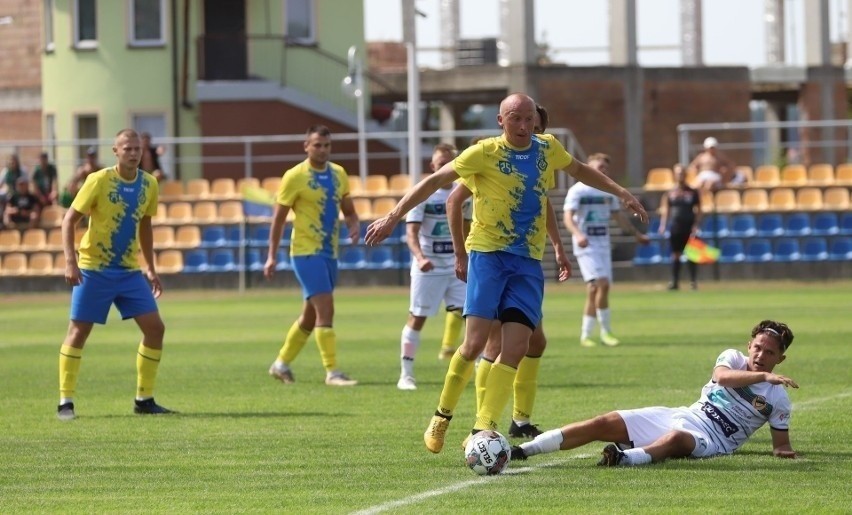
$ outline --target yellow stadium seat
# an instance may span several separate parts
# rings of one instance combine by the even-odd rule
[[[850,209],[850,197],[849,188],[847,187],[836,186],[834,187],[826,188],[823,194],[823,209],[834,211],[844,211]]]
[[[255,177],[243,177],[238,179],[236,183],[236,190],[239,195],[242,192],[244,187],[253,188],[262,188],[261,183],[259,179]],[[280,177],[279,180],[280,183]]]
[[[27,266],[27,274],[40,276],[43,275],[51,275],[53,272],[53,263],[54,259],[52,254],[48,252],[38,252],[30,255]]]
[[[178,200],[185,194],[184,190],[184,186],[181,181],[173,180],[166,180],[159,184],[159,198],[162,200]]]
[[[662,191],[670,189],[674,186],[674,180],[671,168],[651,168],[648,172],[644,186],[644,189],[650,191]]]
[[[740,192],[737,190],[725,189],[717,192],[715,196],[715,210],[718,212],[736,212],[742,209]]]
[[[237,193],[236,182],[231,178],[217,178],[212,180],[210,186],[210,197],[218,199],[232,199],[237,197]]]
[[[65,272],[66,262],[65,256],[63,252],[55,253],[53,264],[53,275],[64,275]]]
[[[780,181],[780,173],[779,168],[775,165],[760,165],[754,172],[754,180],[751,185],[757,187],[774,187],[779,185]]]
[[[393,194],[400,195],[404,195],[412,186],[411,176],[407,174],[396,174],[389,177],[388,182],[388,191]]]
[[[388,178],[384,175],[367,175],[364,187],[366,195],[382,195],[388,193]]]
[[[18,230],[12,229],[8,229],[0,231],[0,250],[9,251],[18,249],[21,243],[21,234]]]
[[[808,169],[808,184],[812,186],[830,186],[834,184],[834,170],[831,164],[813,164]]]
[[[787,165],[781,170],[780,181],[780,185],[788,187],[802,186],[806,185],[808,180],[806,166],[799,164],[793,164],[791,165]]]
[[[188,180],[185,186],[185,191],[184,198],[190,200],[195,200],[208,198],[210,194],[210,182],[204,178],[197,179]]]
[[[365,194],[365,189],[363,184],[359,176],[353,176],[349,175],[348,179],[350,195],[357,196]]]
[[[45,230],[40,228],[33,228],[24,230],[21,240],[20,249],[30,251],[43,250],[46,248],[47,240],[47,235]]]
[[[47,239],[45,247],[45,250],[57,251],[63,249],[62,236],[62,232],[61,228],[53,228],[48,231],[47,235]]]
[[[359,219],[364,220],[368,220],[373,219],[372,210],[372,203],[370,199],[366,198],[353,198],[353,202],[355,210],[358,215]]]
[[[821,210],[823,207],[823,194],[821,188],[811,187],[805,187],[797,190],[796,193],[796,201],[797,209],[801,211],[808,211]]]
[[[242,222],[244,218],[243,205],[241,201],[232,200],[223,202],[219,206],[219,210],[218,215],[220,222],[227,223],[238,223]]]
[[[44,208],[41,213],[40,226],[47,229],[61,226],[65,214],[65,210],[62,206],[56,205],[49,205]]]
[[[167,214],[167,222],[173,224],[179,224],[190,223],[193,218],[193,208],[191,204],[187,202],[175,202],[168,205]]]
[[[152,219],[152,224],[162,224],[168,222],[168,208],[166,204],[162,203],[158,203],[157,209],[157,213]]]
[[[195,223],[204,224],[218,222],[218,214],[217,203],[210,201],[201,201],[203,202],[198,202],[193,205],[192,213],[192,218]]]
[[[776,188],[771,190],[769,197],[769,209],[775,211],[788,211],[796,209],[796,199],[794,191],[792,188]]]
[[[182,225],[177,228],[175,235],[174,246],[185,249],[196,248],[200,246],[201,242],[201,232],[199,227],[195,225]]]
[[[769,203],[768,192],[762,188],[751,188],[743,190],[741,201],[743,211],[754,212],[767,211]]]
[[[382,197],[374,200],[372,207],[372,213],[375,218],[378,218],[384,216],[392,210],[397,204],[397,200],[392,198]]]
[[[180,273],[183,269],[183,257],[181,251],[177,250],[165,250],[157,253],[157,269],[159,273],[169,274]]]
[[[715,204],[714,195],[712,191],[706,190],[700,190],[700,199],[702,211],[704,213],[711,212],[715,210]]]
[[[261,183],[261,187],[273,195],[277,195],[279,187],[283,177],[277,176],[275,177],[269,177],[262,179]]]
[[[835,185],[852,186],[852,163],[842,163],[844,164],[839,164],[835,170]]]
[[[18,252],[10,253],[2,257],[2,265],[0,265],[0,275],[13,276],[19,276],[26,275],[27,271],[27,258],[26,254]]]
[[[167,226],[157,226],[153,228],[153,244],[155,249],[168,248],[173,246],[175,237],[174,228],[171,226]]]

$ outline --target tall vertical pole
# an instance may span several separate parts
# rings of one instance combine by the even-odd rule
[[[420,137],[420,118],[419,114],[420,98],[419,73],[417,61],[415,11],[414,0],[402,0],[403,38],[406,46],[407,56],[407,74],[408,90],[407,94],[408,116],[408,170],[413,182],[418,182],[421,174]]]

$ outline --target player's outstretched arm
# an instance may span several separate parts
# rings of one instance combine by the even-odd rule
[[[578,180],[597,189],[613,194],[620,199],[624,207],[634,212],[644,224],[648,222],[648,216],[646,211],[639,200],[626,189],[616,183],[605,174],[583,163],[575,158],[566,170],[567,172]]]
[[[789,459],[799,457],[793,449],[790,443],[789,435],[788,431],[783,431],[772,429],[770,429],[773,447],[773,455],[780,458],[787,458]]]

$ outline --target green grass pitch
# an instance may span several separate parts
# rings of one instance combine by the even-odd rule
[[[246,293],[167,291],[159,304],[167,325],[166,345],[157,385],[156,400],[182,413],[159,418],[132,415],[138,329],[113,312],[107,325],[95,327],[85,350],[76,399],[78,419],[65,424],[56,420],[58,350],[67,325],[68,295],[4,295],[0,305],[0,513],[603,513],[849,513],[852,478],[852,373],[852,281],[828,283],[703,283],[699,291],[668,292],[647,284],[615,284],[611,296],[614,330],[623,343],[618,348],[580,348],[578,338],[583,292],[580,284],[548,285],[545,301],[545,328],[550,342],[542,364],[534,422],[547,429],[617,408],[692,404],[709,375],[716,356],[725,348],[745,349],[750,328],[764,317],[788,322],[797,338],[777,371],[796,379],[802,388],[790,391],[794,407],[790,438],[801,459],[784,461],[772,457],[769,431],[765,426],[736,455],[708,460],[679,460],[637,469],[604,469],[594,466],[603,443],[511,464],[506,475],[481,479],[463,466],[460,444],[473,420],[473,386],[465,392],[442,453],[434,456],[423,448],[422,433],[434,409],[447,366],[436,359],[443,316],[428,320],[416,364],[418,391],[398,392],[399,338],[409,304],[407,289],[342,289],[337,292],[335,328],[338,335],[340,368],[361,382],[354,388],[327,388],[313,338],[293,365],[297,383],[285,386],[271,379],[266,372],[302,302],[297,290],[265,290]]]

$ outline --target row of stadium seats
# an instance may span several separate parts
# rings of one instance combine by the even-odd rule
[[[812,237],[805,238],[801,241],[796,238],[784,237],[772,240],[767,238],[754,238],[746,239],[732,238],[723,240],[720,244],[721,255],[719,259],[720,263],[745,263],[810,261],[845,261],[852,260],[852,238],[844,236],[835,238]],[[637,246],[633,263],[637,265],[650,265],[670,262],[670,248],[667,241],[653,241],[649,244]]]
[[[762,165],[753,170],[750,166],[737,166],[737,172],[746,179],[742,186],[747,188],[754,187],[770,188],[782,186],[787,187],[816,186],[852,186],[852,163],[839,164],[836,169],[829,164],[815,164],[808,167],[801,165],[787,165],[781,168],[775,165]],[[660,191],[669,189],[675,185],[672,168],[661,167],[649,169],[643,189],[650,191]],[[695,169],[687,169],[687,180],[688,184],[694,184],[697,173]]]
[[[743,213],[734,214],[729,216],[724,214],[706,215],[702,221],[700,231],[702,236],[731,237],[755,237],[799,236],[816,235],[820,236],[843,235],[852,235],[852,212],[847,211],[839,214],[834,212],[819,212],[811,214],[800,212],[783,215],[779,213],[765,213],[761,214]],[[660,237],[658,232],[660,219],[655,217],[651,219],[648,232],[651,237]]]
[[[824,189],[813,187],[806,187],[797,189],[782,187],[769,190],[762,188],[752,188],[740,191],[736,189],[724,189],[716,192],[702,191],[701,196],[702,211],[707,212],[714,211],[728,213],[738,212],[785,211],[817,211],[821,210],[838,211],[848,210],[850,206],[850,195],[848,187],[835,186]]]

